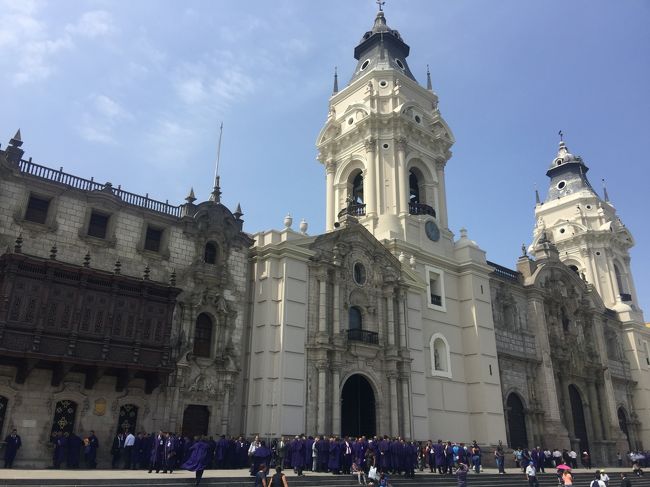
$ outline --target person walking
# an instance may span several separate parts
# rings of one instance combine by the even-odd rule
[[[183,469],[195,472],[195,485],[199,485],[208,461],[208,456],[209,444],[205,437],[204,437],[192,444],[189,450],[189,458],[181,466]]]
[[[625,472],[623,472],[619,475],[621,475],[621,482],[620,487],[632,487],[631,481],[630,480]]]
[[[276,467],[276,472],[271,478],[267,486],[268,487],[288,487],[286,476],[282,471],[282,468],[279,466]]]
[[[499,440],[497,447],[495,450],[494,454],[496,463],[498,468],[498,473],[501,474],[505,474],[504,463],[505,458],[504,453],[503,446],[501,440]]]
[[[467,478],[468,470],[469,470],[467,465],[463,463],[459,463],[458,466],[456,473],[458,487],[467,487]]]
[[[600,478],[600,472],[596,471],[594,480],[590,483],[590,487],[606,487],[606,485]]]
[[[124,440],[123,455],[124,465],[124,469],[131,469],[132,459],[132,451],[135,444],[135,437],[131,431],[127,429],[125,432],[126,435]]]
[[[539,483],[536,474],[536,470],[535,466],[533,462],[530,462],[526,467],[525,472],[528,482],[529,487],[538,487]]]
[[[255,487],[268,487],[267,485],[266,476],[267,478],[266,471],[266,465],[264,464],[259,465],[259,466],[255,476]]]

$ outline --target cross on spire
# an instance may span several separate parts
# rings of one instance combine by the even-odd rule
[[[560,137],[561,143],[563,140],[563,135],[564,135],[561,129],[558,133],[558,134]]]
[[[383,11],[383,5],[385,5],[385,1],[380,0],[376,0],[376,4],[377,3],[379,7],[379,11]]]

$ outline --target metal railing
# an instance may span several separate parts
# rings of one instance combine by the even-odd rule
[[[502,277],[509,280],[518,281],[520,274],[519,272],[497,264],[488,260],[487,262],[488,265],[494,268],[494,272],[497,276]]]
[[[375,345],[379,343],[378,337],[378,333],[359,329],[348,329],[348,341],[356,341]]]
[[[57,170],[34,163],[30,160],[21,160],[18,165],[20,170],[23,174],[58,183],[77,189],[85,191],[102,191],[113,195],[130,205],[136,206],[175,217],[180,217],[181,213],[181,207],[169,204],[168,201],[164,202],[151,199],[147,195],[143,196],[122,190],[121,187],[114,188],[111,183],[102,184],[95,181],[91,178],[90,180],[86,179],[63,172],[63,168]]]
[[[442,298],[440,295],[432,294],[430,296],[431,300],[431,304],[437,306],[442,306]]]
[[[436,213],[433,207],[423,203],[409,202],[409,214],[414,215],[428,215],[436,217]]]
[[[340,218],[344,215],[349,215],[357,217],[360,216],[365,216],[366,212],[366,204],[350,204],[344,208],[338,213],[337,217]]]
[[[620,297],[623,302],[630,302],[632,301],[632,297],[631,294],[627,293],[620,293]]]

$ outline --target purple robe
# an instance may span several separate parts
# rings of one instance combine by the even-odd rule
[[[189,458],[182,464],[181,468],[191,471],[201,471],[206,469],[209,445],[206,441],[196,441],[189,449]]]
[[[338,442],[332,441],[329,446],[329,450],[328,469],[333,472],[338,472],[340,469],[340,446]]]
[[[303,469],[305,462],[305,442],[300,439],[294,439],[291,443],[290,449],[291,453],[291,464],[292,468],[296,469],[298,468]]]

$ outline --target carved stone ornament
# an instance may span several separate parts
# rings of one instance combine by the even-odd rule
[[[205,393],[210,396],[216,396],[218,392],[218,385],[215,379],[207,378],[204,374],[200,373],[196,377],[193,382],[188,389],[189,392],[201,392]]]
[[[98,416],[104,416],[106,412],[107,406],[107,401],[103,398],[95,399],[93,413],[94,414]]]

